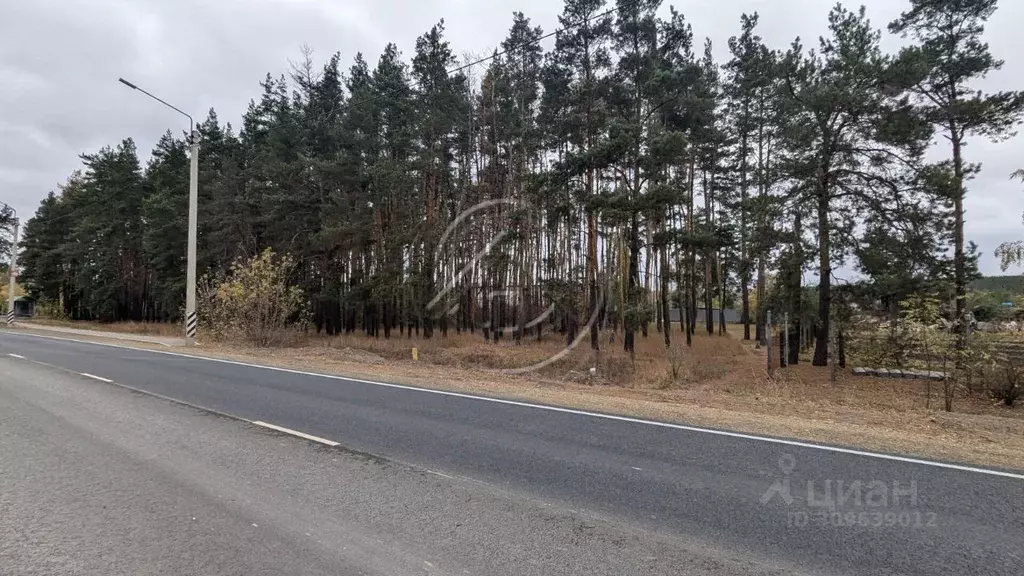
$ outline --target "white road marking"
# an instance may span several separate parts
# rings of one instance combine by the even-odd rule
[[[25,359],[25,357],[17,354],[9,353],[8,356],[18,359]]]
[[[194,360],[205,361],[336,380],[352,382],[422,393],[440,395],[582,416],[726,437],[877,459],[965,472],[1024,480],[1024,473],[1017,473],[861,450],[734,432],[636,418],[504,399],[369,380],[255,364],[237,361],[158,350],[153,350],[122,345],[87,341],[74,339],[4,331],[3,333],[17,336],[74,342],[89,345],[126,349],[141,352],[179,357]]]
[[[642,471],[642,468],[636,467],[630,467],[634,470],[638,471]]]
[[[252,424],[281,432],[319,443],[324,444],[328,446],[335,447],[339,445],[339,443],[326,439],[287,428],[259,421],[253,421]]]
[[[441,477],[448,479],[454,479],[452,476],[439,472],[427,469],[425,471],[429,474],[435,475]]]
[[[106,383],[112,383],[113,381],[109,379],[94,375],[87,373],[80,373],[80,375],[86,377],[100,381]]]

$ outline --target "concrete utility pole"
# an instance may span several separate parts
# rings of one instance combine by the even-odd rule
[[[194,344],[197,324],[196,297],[197,224],[198,180],[198,164],[200,143],[199,132],[195,130],[192,116],[130,82],[120,77],[119,82],[132,89],[140,92],[161,103],[188,118],[190,123],[190,171],[188,227],[186,305],[185,332],[186,343],[190,345]]]
[[[190,152],[191,158],[189,196],[188,232],[187,265],[186,307],[186,340],[188,344],[194,344],[197,326],[196,297],[197,226],[198,178],[200,139],[198,130],[192,130],[191,135],[191,145]]]
[[[10,253],[9,275],[8,310],[6,318],[7,325],[13,325],[15,318],[15,313],[14,309],[15,301],[16,271],[19,228],[19,222],[16,211],[7,204],[1,203],[15,214],[13,225],[12,242]]]

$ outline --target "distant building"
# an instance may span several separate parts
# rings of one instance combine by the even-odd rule
[[[741,313],[732,309],[725,309],[725,320],[727,324],[736,324],[741,323]],[[702,308],[698,308],[696,316],[696,323],[701,324],[706,323],[705,316],[706,309]],[[675,309],[670,309],[670,317],[672,322],[677,323],[680,321],[680,317],[679,310]],[[719,309],[713,307],[712,312],[712,319],[716,324],[719,319]]]

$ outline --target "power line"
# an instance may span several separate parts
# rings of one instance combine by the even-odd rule
[[[480,59],[445,71],[448,76],[471,68],[528,46],[556,36],[560,34],[598,19],[606,17],[620,10],[629,8],[637,4],[642,0],[631,0],[620,5],[603,12],[581,20],[534,39],[495,53]],[[348,102],[349,106],[359,105],[376,99],[394,95],[398,91],[396,89]],[[419,87],[416,81],[409,83],[410,88]]]
[[[595,15],[585,18],[532,40],[524,42],[501,51],[495,52],[489,56],[446,70],[448,76],[463,71],[534,44],[538,44],[543,41],[596,20],[609,16],[621,10],[626,9],[638,4],[641,0],[631,0],[622,4]],[[355,100],[350,100],[346,103],[349,107],[394,95],[398,90],[394,89]],[[52,220],[59,221],[69,218],[78,216],[77,210],[73,213],[64,214]],[[419,87],[417,82],[413,81],[407,85],[411,88]]]

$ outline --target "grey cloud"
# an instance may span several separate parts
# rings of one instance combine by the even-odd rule
[[[548,32],[558,27],[559,0],[378,0],[373,2],[332,0],[4,0],[0,32],[0,199],[12,204],[24,215],[32,214],[40,199],[79,166],[78,155],[133,136],[144,158],[165,129],[184,130],[188,125],[172,112],[116,83],[120,75],[201,118],[213,106],[222,121],[237,124],[249,100],[259,95],[258,83],[268,71],[275,76],[288,71],[288,60],[299,57],[299,46],[309,44],[320,60],[339,50],[346,67],[358,50],[372,62],[387,42],[395,42],[408,58],[417,36],[444,17],[449,38],[457,53],[486,54],[506,35],[513,11],[520,10]],[[676,0],[677,7],[692,22],[696,38],[712,37],[719,61],[727,59],[726,39],[737,33],[740,13],[758,11],[761,15],[761,33],[770,45],[784,50],[798,34],[811,47],[825,30],[827,12],[835,2],[818,0]],[[983,265],[987,273],[998,269],[990,251],[1001,241],[1024,236],[1019,216],[1024,209],[1024,185],[1007,180],[1009,172],[1024,167],[1024,140],[1019,137],[1002,144],[975,143],[967,150],[971,160],[985,163],[985,172],[971,184],[967,233],[987,250]],[[1016,58],[1023,46],[1016,24],[1024,20],[1024,2],[1003,0],[997,17],[989,24],[988,39],[995,54],[1008,60],[1005,68],[979,85],[987,90],[1020,88],[1018,78],[1024,77],[1024,60]],[[895,0],[865,0],[875,26],[883,27],[904,8],[906,2]],[[896,50],[902,41],[888,37],[886,49]]]

